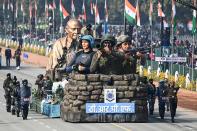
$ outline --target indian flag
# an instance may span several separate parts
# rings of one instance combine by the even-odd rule
[[[138,0],[137,3],[136,11],[137,17],[137,26],[141,26],[140,20],[140,16],[139,7]]]
[[[128,0],[125,0],[125,16],[128,21],[133,24],[135,23],[136,11],[135,6],[134,8]]]
[[[192,25],[192,30],[193,36],[196,32],[196,10],[193,10],[193,14]]]
[[[176,13],[175,0],[172,0],[172,19],[171,23],[174,31],[176,32]]]
[[[61,16],[63,16],[64,20],[68,15],[69,17],[69,13],[65,10],[65,8],[63,7],[62,0],[60,0],[60,12]]]
[[[162,7],[160,2],[158,2],[158,16],[161,17],[165,17],[165,14],[163,12],[161,7]]]
[[[97,6],[97,2],[96,1],[95,10],[95,22],[99,24],[100,22],[100,18],[99,11]]]
[[[151,27],[152,25],[152,17],[153,9],[153,5],[152,0],[150,0],[150,4],[149,15],[149,20]]]

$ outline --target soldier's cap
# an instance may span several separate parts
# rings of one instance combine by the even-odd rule
[[[120,35],[117,39],[117,45],[115,46],[118,46],[123,43],[126,42],[132,43],[131,42],[131,38],[127,35]]]
[[[116,41],[116,40],[114,36],[109,34],[107,34],[103,36],[101,40],[101,47],[103,47],[103,43],[106,41],[110,41],[113,47],[114,45],[115,47]]]
[[[12,75],[11,74],[11,73],[7,73],[7,77]]]

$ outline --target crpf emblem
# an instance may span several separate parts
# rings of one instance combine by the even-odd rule
[[[111,91],[108,90],[107,92],[107,96],[106,101],[107,99],[110,103],[111,102],[115,99],[114,96],[113,90]]]
[[[104,96],[105,100],[105,103],[116,103],[116,89],[105,89],[105,91],[103,92],[105,92]]]

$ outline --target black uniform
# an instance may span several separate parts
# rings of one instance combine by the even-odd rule
[[[153,81],[154,80],[150,79],[148,84],[147,87],[148,92],[147,90],[148,95],[148,99],[149,109],[149,114],[152,115],[153,115],[154,110],[155,98],[156,92],[156,88],[154,84],[153,85]]]
[[[23,85],[21,88],[20,92],[21,100],[21,104],[22,114],[23,120],[26,120],[28,115],[28,108],[30,103],[31,91],[31,87],[28,86],[28,81],[26,80],[24,80],[22,81]]]
[[[174,81],[171,85],[170,83],[169,93],[168,94],[170,107],[171,117],[171,121],[174,122],[174,117],[176,114],[177,105],[178,101],[177,95],[179,88],[180,87],[175,87]]]
[[[164,81],[160,81],[159,86],[157,89],[157,93],[156,93],[158,97],[159,107],[159,114],[162,120],[163,118],[164,120],[165,110],[165,106],[166,102],[168,99],[168,88],[169,87],[165,86]]]
[[[4,94],[6,101],[6,108],[7,112],[11,112],[11,90],[12,92],[11,83],[12,83],[11,74],[9,73],[8,72],[7,77],[4,81],[3,86],[5,92],[5,96]]]

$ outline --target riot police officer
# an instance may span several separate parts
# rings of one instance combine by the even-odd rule
[[[9,74],[8,72],[7,77],[4,81],[3,86],[5,92],[5,96],[4,94],[6,101],[6,108],[7,112],[11,112],[11,89],[12,91],[11,85],[12,81],[10,72]]]
[[[149,114],[152,115],[153,115],[154,110],[155,98],[156,88],[154,84],[153,83],[153,79],[149,79],[149,82],[147,86],[148,100],[149,110]]]
[[[156,93],[158,97],[158,100],[159,104],[158,102],[159,106],[159,114],[162,120],[163,118],[164,120],[165,110],[165,106],[166,102],[168,99],[167,94],[168,96],[168,90],[166,85],[165,87],[165,84],[163,80],[159,82],[159,87],[157,88],[157,92]]]
[[[21,108],[23,120],[27,120],[28,113],[28,109],[30,101],[31,93],[31,87],[28,86],[28,79],[27,81],[26,79],[22,81],[22,85],[23,84],[21,88],[20,94],[21,98]]]
[[[169,99],[170,109],[171,116],[171,120],[174,124],[174,117],[176,114],[177,105],[178,101],[177,94],[180,87],[176,87],[175,84],[174,80],[173,82],[170,82],[169,91],[168,95]]]

